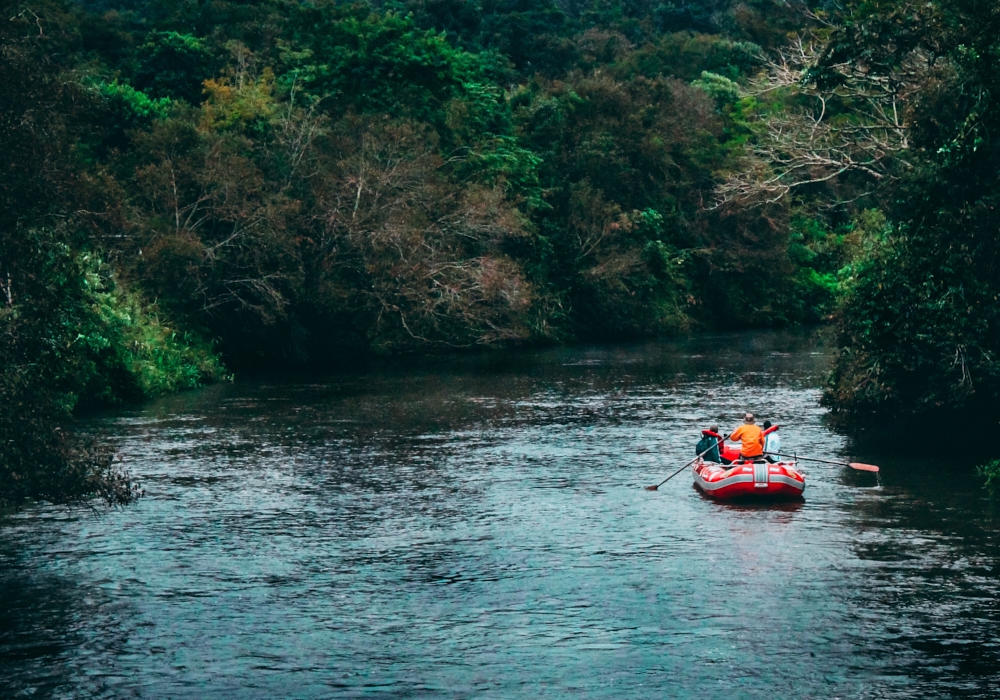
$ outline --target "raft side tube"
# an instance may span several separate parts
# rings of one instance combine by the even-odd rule
[[[775,463],[759,462],[728,465],[699,461],[692,466],[695,484],[706,495],[721,500],[744,497],[800,497],[805,489],[805,478],[797,469],[796,462],[781,462]]]

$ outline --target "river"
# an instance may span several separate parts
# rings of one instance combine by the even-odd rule
[[[88,419],[88,429],[114,437],[149,494],[134,507],[101,514],[40,505],[0,522],[0,696],[79,698],[572,697],[597,698],[996,698],[1000,693],[998,513],[960,458],[897,458],[890,447],[865,454],[832,428],[818,398],[831,353],[810,334],[774,332],[702,336],[678,341],[464,357],[306,377],[249,378]],[[804,503],[727,506],[699,495],[687,471],[654,492],[644,490],[693,457],[700,430],[713,421],[731,431],[747,408],[780,424],[786,451],[880,463],[879,478],[830,465],[803,463],[808,483]],[[934,446],[960,442],[963,436],[938,436],[930,430],[913,438]]]

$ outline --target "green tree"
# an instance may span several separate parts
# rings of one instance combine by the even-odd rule
[[[137,88],[159,98],[181,99],[193,104],[200,104],[203,81],[214,74],[212,55],[206,43],[197,37],[172,31],[152,31],[137,52],[137,65],[134,81]]]
[[[868,236],[863,257],[852,267],[839,327],[841,352],[826,400],[845,415],[856,419],[872,415],[904,421],[930,415],[952,420],[995,415],[1000,384],[1000,316],[1000,274],[997,268],[1000,183],[997,97],[1000,93],[1000,12],[995,4],[970,0],[940,0],[933,3],[883,2],[858,6],[850,23],[832,37],[818,71],[822,79],[843,80],[828,67],[848,62],[893,84],[918,81],[922,89],[907,106],[912,144],[905,160],[911,165],[887,199],[888,222]]]
[[[80,172],[87,163],[72,146],[89,135],[88,124],[102,95],[61,78],[31,15],[17,14],[8,2],[0,6],[4,19],[0,23],[0,114],[0,403],[0,503],[17,507],[27,498],[69,503],[97,496],[112,504],[126,504],[139,495],[138,487],[113,459],[113,446],[75,436],[71,429],[71,410],[82,400],[132,399],[195,384],[221,371],[209,348],[192,337],[182,344],[167,323],[161,324],[141,298],[117,285],[109,269],[89,247],[83,203],[89,200],[91,180]]]

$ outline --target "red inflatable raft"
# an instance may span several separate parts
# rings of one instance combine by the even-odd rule
[[[802,496],[805,486],[804,476],[797,471],[795,462],[768,463],[764,462],[752,462],[723,465],[699,460],[692,466],[696,486],[707,495],[713,498],[723,500],[754,497],[781,498],[798,498]]]
[[[732,464],[720,464],[699,460],[692,466],[696,486],[708,496],[722,500],[755,497],[780,498],[785,499],[801,497],[805,487],[804,475],[799,472],[795,461],[770,463],[764,461],[740,463],[740,448],[727,446],[722,436],[707,430],[702,430],[703,435],[716,438],[719,442],[720,458]],[[777,430],[778,426],[771,426],[764,434]]]

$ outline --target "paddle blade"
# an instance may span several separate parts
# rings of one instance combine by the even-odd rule
[[[853,463],[853,462],[848,465],[854,469],[864,471],[873,472],[877,473],[881,470],[878,466],[869,464],[861,463]]]
[[[658,485],[652,485],[650,486],[643,487],[647,490],[654,491],[658,490]]]

